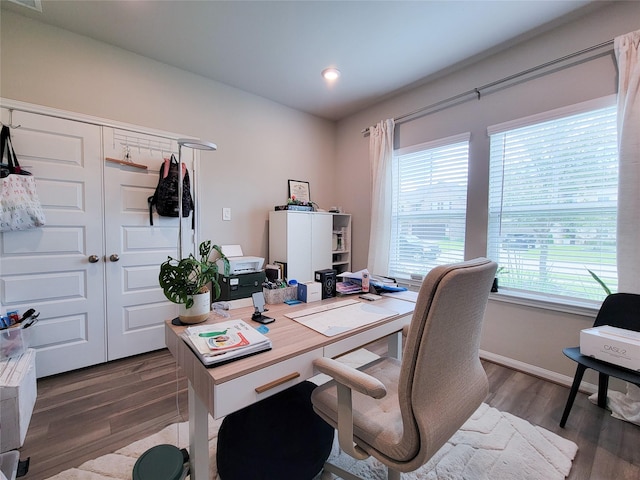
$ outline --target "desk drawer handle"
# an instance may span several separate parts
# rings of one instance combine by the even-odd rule
[[[300,377],[300,373],[295,372],[288,375],[264,385],[255,388],[255,392],[259,394],[263,393],[269,390],[285,383],[296,378]]]

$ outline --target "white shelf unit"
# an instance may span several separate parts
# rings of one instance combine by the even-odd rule
[[[351,271],[351,214],[341,213],[333,213],[332,257],[332,267],[338,275],[347,271]]]

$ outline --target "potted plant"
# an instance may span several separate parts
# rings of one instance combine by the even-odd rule
[[[213,289],[213,301],[220,296],[220,286],[217,280],[217,275],[219,271],[219,265],[216,261],[209,258],[213,250],[217,252],[222,260],[226,272],[228,272],[229,264],[228,260],[218,245],[211,245],[211,240],[206,240],[199,245],[199,260],[192,253],[186,258],[179,260],[170,257],[160,265],[159,283],[167,299],[172,302],[180,305],[179,317],[182,322],[191,324],[205,321],[209,315],[212,298],[208,286],[210,282]]]

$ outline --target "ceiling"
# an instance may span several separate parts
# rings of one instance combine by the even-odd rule
[[[322,1],[104,0],[42,0],[40,12],[11,2],[40,3],[36,0],[0,0],[3,8],[218,81],[302,111],[331,120],[339,120],[442,71],[467,62],[472,57],[493,52],[579,15],[597,3],[589,0],[467,1],[383,1]],[[338,67],[342,75],[330,84],[321,77],[321,71],[328,66]]]

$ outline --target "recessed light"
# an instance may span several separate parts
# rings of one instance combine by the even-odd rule
[[[332,68],[327,68],[322,71],[322,76],[327,80],[331,80],[329,81],[335,80],[340,76],[340,72],[338,69],[331,67]]]

